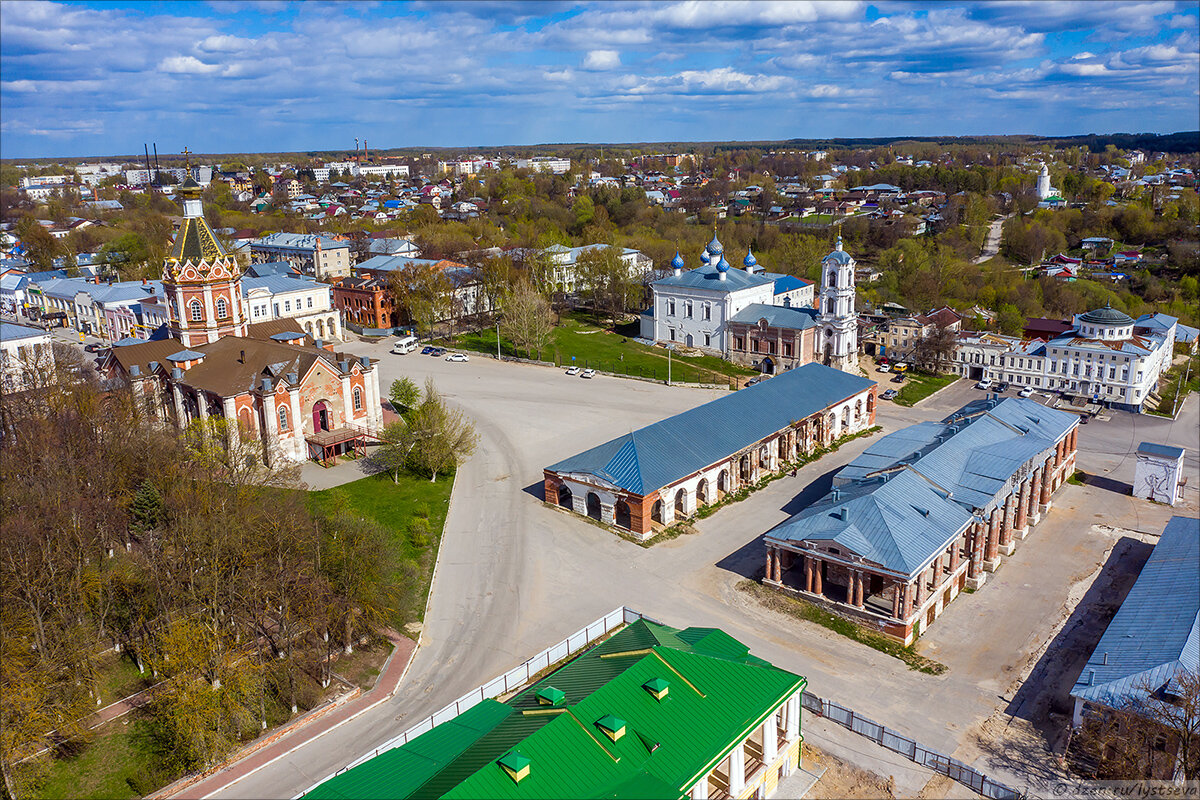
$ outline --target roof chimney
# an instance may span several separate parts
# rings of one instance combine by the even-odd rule
[[[246,364],[246,353],[244,349],[241,349],[239,356],[239,363]]]
[[[272,381],[270,377],[265,377],[262,379],[261,386],[263,393],[268,393],[272,392],[273,388]]]

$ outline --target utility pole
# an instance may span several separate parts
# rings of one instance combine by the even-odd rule
[[[501,362],[500,330],[499,327],[499,320],[497,316],[496,323],[497,349],[497,360]]]
[[[672,346],[667,346],[668,354],[668,372],[667,385],[671,386],[672,383],[671,378],[671,356]]]

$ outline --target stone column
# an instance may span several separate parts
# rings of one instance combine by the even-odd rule
[[[973,589],[978,589],[986,582],[987,574],[984,569],[984,549],[986,537],[985,530],[986,523],[980,522],[974,522],[971,528],[969,543],[970,544],[967,585]]]
[[[178,383],[172,383],[171,387],[174,403],[176,418],[176,426],[181,429],[187,424],[187,416],[184,402],[182,389]]]
[[[729,792],[732,797],[737,797],[745,787],[745,761],[744,740],[735,746],[729,755]]]
[[[779,548],[775,548],[773,551],[773,557],[774,579],[777,583],[782,581],[781,552]]]
[[[926,574],[927,570],[923,570],[916,578],[915,595],[913,601],[913,608],[918,610],[926,598]]]
[[[907,619],[912,615],[914,606],[914,588],[912,582],[904,583],[902,614],[901,619]]]
[[[340,381],[341,393],[343,401],[343,424],[348,425],[353,424],[355,419],[353,405],[351,382],[351,376],[348,371],[340,376]],[[364,387],[367,382],[364,377]],[[367,402],[365,397],[363,402]]]
[[[902,598],[903,586],[899,583],[894,583],[892,589],[892,617],[896,619],[902,619]]]
[[[1002,511],[998,508],[994,508],[989,518],[985,551],[984,555],[985,561],[984,567],[989,572],[994,572],[999,563],[998,537],[1000,525],[1000,515]]]
[[[602,500],[601,505],[601,521],[606,524],[611,525],[615,525],[615,504],[611,503],[604,503]]]
[[[1030,526],[1036,525],[1040,520],[1040,499],[1042,491],[1042,469],[1039,465],[1033,472],[1030,484],[1029,506],[1028,510]]]
[[[1030,490],[1030,479],[1028,476],[1021,484],[1017,503],[1016,514],[1016,518],[1014,526],[1014,536],[1018,539],[1023,539],[1026,535],[1028,531],[1028,509]]]
[[[774,712],[773,712],[763,724],[763,760],[765,765],[770,766],[778,754],[778,729]]]
[[[279,442],[278,413],[275,402],[274,391],[262,393],[263,413],[265,424],[263,434],[265,457],[268,466],[275,466],[278,461],[278,446]]]
[[[1012,541],[1016,507],[1015,495],[1016,487],[1014,487],[1014,492],[1009,494],[1005,501],[999,540],[999,551],[1006,556],[1011,555],[1014,551],[1015,547]]]
[[[950,563],[949,565],[951,580],[957,571],[960,561],[960,549],[962,545],[962,537],[961,535],[955,539],[951,547],[950,554]]]
[[[804,588],[806,592],[812,592],[814,579],[814,567],[812,558],[803,554],[804,566]]]
[[[798,692],[789,697],[786,703],[786,708],[785,737],[787,742],[792,742],[799,736],[800,730],[800,693]]]
[[[859,570],[850,570],[851,580],[851,584],[850,601],[853,606],[859,608],[863,608],[863,573]]]
[[[691,800],[708,800],[709,796],[709,774],[704,774],[693,786],[690,794]]]
[[[206,422],[208,418],[208,403],[206,393],[202,391],[197,391],[196,396],[199,418],[201,422]]]
[[[813,575],[813,593],[819,595],[823,594],[823,585],[822,570],[823,562],[818,559],[809,559],[812,563]]]
[[[1039,513],[1044,514],[1048,511],[1052,504],[1051,500],[1053,467],[1051,462],[1053,457],[1049,455],[1042,469],[1042,482],[1040,494]]]

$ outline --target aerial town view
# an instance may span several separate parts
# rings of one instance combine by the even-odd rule
[[[903,2],[899,0],[617,0],[324,2],[292,0],[0,0],[0,800],[749,799],[1200,798],[1200,1]]]

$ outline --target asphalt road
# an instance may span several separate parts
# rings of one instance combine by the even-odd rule
[[[1004,704],[995,684],[980,685],[996,667],[966,658],[946,675],[931,676],[907,670],[901,662],[819,628],[762,610],[733,587],[762,561],[761,534],[804,502],[806,487],[857,456],[870,440],[859,440],[698,524],[700,532],[645,550],[576,517],[541,504],[542,467],[625,432],[705,402],[723,392],[602,377],[586,380],[543,367],[500,363],[473,355],[469,363],[450,363],[428,357],[388,355],[385,345],[352,344],[345,349],[380,358],[383,391],[396,376],[432,377],[446,396],[473,416],[482,440],[476,455],[461,468],[451,503],[421,645],[403,685],[392,700],[215,795],[219,797],[291,797],[459,696],[621,604],[675,626],[718,625],[775,664],[808,677],[810,690],[843,703],[946,753],[954,752],[970,728]],[[1179,423],[1115,413],[1111,423],[1091,423],[1081,431],[1080,467],[1131,482],[1134,459],[1128,453],[1143,439],[1165,441],[1198,430],[1194,397]],[[911,410],[881,401],[879,419],[886,432],[943,415],[981,394],[962,380]],[[1012,637],[1033,647],[1051,632],[1044,608],[1026,603],[1021,609],[1029,624]],[[1190,449],[1187,462],[1191,487],[1198,487],[1196,449]],[[1147,524],[1157,524],[1164,512],[1147,513],[1133,500]],[[968,600],[989,603],[987,586]],[[1039,570],[1035,558],[1013,569]],[[1043,603],[1062,603],[1054,592]],[[204,795],[202,785],[185,796]],[[938,625],[928,637],[937,643]]]

